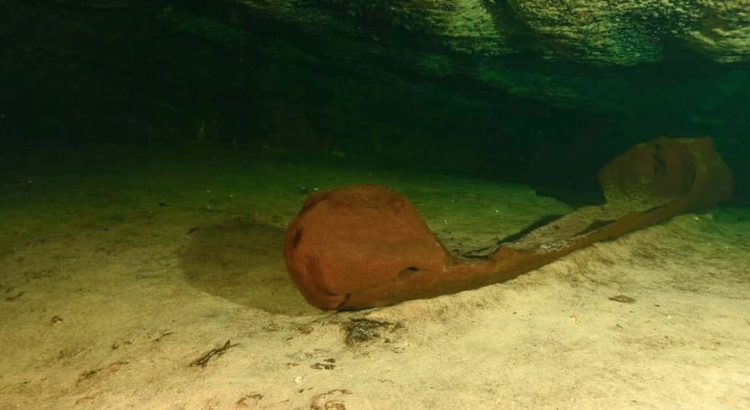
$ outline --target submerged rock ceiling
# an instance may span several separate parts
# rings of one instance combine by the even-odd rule
[[[244,57],[290,65],[317,65],[317,70],[372,71],[415,74],[434,81],[457,76],[475,81],[477,85],[562,106],[612,112],[632,105],[634,96],[627,90],[641,84],[641,78],[681,71],[683,79],[688,76],[692,90],[672,89],[667,77],[658,92],[672,96],[681,93],[700,94],[710,89],[746,91],[747,69],[734,70],[734,66],[750,64],[750,0],[387,0],[217,0],[209,2],[196,0],[147,2],[140,0],[50,0],[46,2],[10,1],[5,14],[30,33],[48,31],[45,48],[61,42],[67,47],[62,58],[88,53],[73,46],[82,40],[94,43],[113,23],[132,28],[131,33],[107,33],[101,43],[109,41],[114,49],[127,47],[137,54],[165,43],[165,33],[201,39],[226,55],[239,52],[253,55]],[[646,74],[631,69],[659,65],[672,65]],[[174,50],[168,54],[190,55],[187,50]],[[647,89],[645,96],[636,98],[653,99]],[[30,34],[35,43],[42,35]],[[136,51],[133,44],[147,44]],[[711,76],[710,84],[698,84]],[[84,58],[102,60],[100,56]],[[37,28],[27,26],[36,22]]]
[[[399,29],[415,35],[426,35],[456,52],[488,57],[530,51],[552,58],[564,58],[601,64],[628,65],[662,61],[666,46],[684,47],[719,62],[731,63],[750,60],[750,0],[506,0],[397,0],[376,2],[359,0],[237,0],[257,12],[304,25],[313,30],[357,31],[368,33],[375,40],[388,29]]]
[[[233,0],[239,7],[256,18],[283,24],[310,37],[310,44],[292,52],[324,59],[330,65],[381,67],[434,79],[470,78],[479,86],[545,102],[556,106],[612,113],[655,104],[663,108],[665,97],[675,101],[695,99],[694,106],[710,105],[709,111],[750,90],[746,84],[750,54],[750,0],[394,0],[388,1],[342,0]],[[683,108],[695,116],[704,116],[705,109]],[[275,47],[265,55],[279,54]],[[724,96],[710,95],[718,90]]]
[[[175,0],[7,0],[0,3],[0,38],[10,45],[0,55],[0,106],[5,106],[5,125],[11,135],[29,134],[29,124],[35,124],[35,135],[111,135],[115,129],[124,135],[155,135],[162,139],[204,133],[216,139],[270,140],[293,147],[308,141],[328,140],[315,146],[378,146],[387,152],[420,152],[428,140],[437,158],[469,143],[510,142],[513,135],[533,136],[542,145],[588,134],[586,146],[601,139],[613,141],[601,158],[638,141],[664,135],[713,136],[731,164],[745,166],[750,144],[745,143],[750,111],[750,0]],[[350,142],[352,134],[371,143]],[[476,152],[468,150],[463,157],[474,158]],[[504,161],[525,156],[508,154]]]

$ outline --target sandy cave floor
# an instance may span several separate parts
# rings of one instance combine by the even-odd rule
[[[726,207],[701,215],[687,215],[608,243],[598,244],[510,282],[463,293],[362,312],[322,313],[308,306],[288,279],[281,254],[285,227],[310,191],[363,182],[385,183],[406,193],[450,250],[469,251],[517,231],[546,215],[565,213],[571,208],[553,199],[537,196],[530,187],[423,174],[402,174],[266,160],[220,160],[152,157],[123,165],[87,159],[93,164],[15,168],[0,183],[0,408],[138,408],[191,409],[277,408],[281,409],[634,408],[750,408],[750,210]],[[190,364],[230,340],[231,347],[208,359],[204,366]]]

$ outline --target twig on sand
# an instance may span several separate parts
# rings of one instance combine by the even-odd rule
[[[220,356],[224,354],[228,349],[232,347],[237,346],[237,344],[231,344],[229,339],[223,346],[219,348],[215,348],[209,351],[199,358],[190,363],[190,366],[196,366],[205,367],[212,358]]]

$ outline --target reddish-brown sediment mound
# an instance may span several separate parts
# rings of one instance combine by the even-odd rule
[[[357,186],[313,194],[288,228],[284,255],[291,278],[309,303],[321,309],[357,309],[388,305],[410,299],[431,297],[478,287],[507,280],[551,262],[578,249],[599,241],[610,240],[686,212],[707,209],[730,197],[733,185],[731,173],[716,151],[711,139],[663,138],[650,143],[640,144],[613,160],[600,172],[599,179],[607,200],[604,206],[584,207],[511,243],[505,243],[484,259],[467,261],[449,253],[428,228],[413,205],[401,194],[382,186]]]

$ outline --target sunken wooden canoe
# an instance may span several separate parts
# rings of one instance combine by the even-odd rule
[[[600,171],[599,180],[607,200],[604,205],[583,207],[543,227],[536,229],[514,242],[500,244],[485,256],[478,259],[465,259],[450,253],[429,229],[414,206],[401,194],[383,186],[363,185],[317,193],[311,196],[288,228],[284,252],[288,270],[293,281],[307,301],[314,306],[326,310],[353,310],[388,305],[411,299],[426,298],[462,291],[508,280],[535,269],[596,242],[610,240],[663,221],[682,213],[706,210],[730,198],[733,187],[732,174],[715,149],[711,139],[662,138],[655,141],[638,145],[613,160]]]

